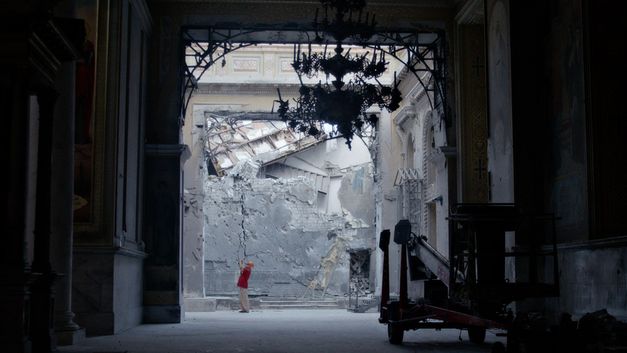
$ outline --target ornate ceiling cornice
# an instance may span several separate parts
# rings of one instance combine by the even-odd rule
[[[277,87],[280,87],[283,92],[284,89],[288,96],[295,95],[298,91],[299,85],[293,84],[280,84],[270,83],[271,84],[257,83],[200,83],[197,90],[195,91],[195,95],[202,94],[225,95],[268,95],[272,96],[276,95]]]
[[[270,5],[274,4],[278,5],[283,4],[295,4],[318,5],[321,3],[316,0],[227,0],[145,0],[149,3],[198,3],[217,4],[221,3],[234,4],[265,4]],[[368,1],[367,5],[370,7],[383,6],[406,7],[424,7],[443,8],[454,7],[456,0],[375,0],[373,1]]]
[[[455,17],[456,21],[461,24],[484,24],[484,2],[481,0],[466,0],[462,5]]]

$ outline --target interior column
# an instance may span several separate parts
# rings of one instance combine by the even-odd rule
[[[51,259],[52,266],[60,275],[55,285],[54,329],[58,345],[71,345],[84,336],[84,332],[73,320],[74,316],[71,305],[72,275],[73,220],[74,158],[75,68],[74,61],[70,61],[62,64],[55,87],[60,93],[55,109],[53,139],[51,180],[52,186],[51,201],[56,206],[52,208]]]

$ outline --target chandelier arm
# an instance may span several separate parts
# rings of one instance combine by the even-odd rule
[[[438,77],[441,76],[437,74],[437,69],[435,68],[435,64],[436,58],[430,59],[434,61],[434,67],[429,67],[423,54],[427,51],[433,51],[433,48],[426,47],[424,52],[420,55],[416,55],[415,58],[427,68],[427,72],[431,73],[431,78],[433,81],[434,90],[434,95],[439,95],[442,102],[444,101],[444,92],[441,86]],[[416,69],[411,69],[412,73],[417,77],[419,76]],[[433,104],[431,109],[434,109]]]
[[[344,137],[344,135],[340,134],[336,134],[332,136],[330,136],[326,134],[323,135],[328,137],[321,141],[323,142],[340,138]]]
[[[183,77],[185,78],[189,78],[187,77],[193,76],[193,72],[189,69],[189,66],[183,66],[182,70],[183,72]]]
[[[335,138],[343,136],[349,146],[356,133],[365,144],[362,128],[367,123],[374,128],[377,120],[366,115],[367,105],[376,104],[391,111],[396,110],[402,98],[395,78],[392,88],[382,85],[378,78],[386,68],[385,54],[391,55],[412,72],[427,94],[430,107],[434,109],[439,97],[445,106],[444,88],[440,82],[445,71],[439,56],[442,52],[441,31],[390,30],[377,32],[374,13],[370,22],[367,12],[365,22],[361,22],[361,11],[365,5],[365,1],[351,0],[320,0],[324,9],[324,19],[318,23],[318,9],[313,24],[313,29],[285,27],[269,37],[266,41],[260,42],[258,33],[269,32],[268,28],[263,26],[248,30],[233,27],[220,29],[197,27],[183,27],[184,48],[189,52],[184,52],[182,74],[184,81],[182,98],[184,102],[182,112],[184,116],[194,88],[198,88],[198,81],[210,67],[221,59],[224,66],[224,56],[233,51],[257,43],[292,43],[297,44],[293,66],[301,84],[300,97],[292,99],[296,106],[289,108],[288,98],[284,101],[279,92],[279,114],[292,129],[320,137],[322,121],[334,123],[331,134]],[[375,49],[372,60],[368,62],[367,55],[352,57],[350,48],[342,54],[341,44],[345,41],[349,44],[357,44]],[[310,78],[317,72],[326,73],[327,84],[309,87],[304,84],[302,74]],[[327,58],[326,53],[330,38],[335,38],[337,59]],[[312,34],[316,44],[326,43],[324,54],[312,53]],[[354,78],[345,85],[342,79],[346,73],[355,73]],[[309,48],[308,52],[301,55],[300,46],[304,42]],[[407,51],[407,62],[402,61],[400,51]],[[334,85],[329,85],[329,73],[335,77]],[[434,59],[427,58],[430,46],[433,50]],[[377,51],[381,53],[381,59],[375,60]],[[379,87],[365,81],[373,79]],[[355,23],[352,15],[360,12]],[[429,80],[425,81],[425,71],[429,73]],[[291,32],[290,37],[285,37],[286,32]],[[335,12],[329,18],[329,10]],[[387,45],[389,50],[382,49]]]
[[[221,59],[222,59],[228,54],[239,49],[245,48],[254,45],[253,43],[238,43],[238,45],[234,47],[232,47],[227,50],[223,50],[221,54],[217,55],[214,59],[213,55],[218,50],[214,50],[214,51],[211,55],[211,61],[207,63],[206,67],[207,69]],[[224,49],[217,46],[215,47],[222,49]],[[198,79],[202,78],[199,75]],[[204,70],[203,73],[204,75]]]
[[[434,98],[439,96],[441,103],[444,104],[446,100],[445,92],[439,79],[441,77],[443,78],[444,76],[436,66],[438,58],[434,56],[433,61],[434,68],[427,71],[431,73],[431,79],[433,80],[433,84]],[[429,70],[429,67],[423,59],[423,63]],[[428,50],[434,50],[433,48]]]
[[[198,82],[209,68],[221,59],[223,59],[227,54],[239,49],[246,48],[256,43],[245,42],[237,43],[234,47],[232,39],[256,32],[253,30],[241,31],[234,35],[229,31],[229,36],[223,34],[216,31],[212,28],[207,30],[207,49],[201,52],[193,45],[195,45],[199,48],[203,48],[199,41],[195,40],[184,30],[181,32],[184,39],[184,48],[194,50],[195,65],[190,66],[185,59],[188,55],[184,53],[182,65],[183,67],[184,84],[182,88],[180,107],[181,119],[183,120],[190,102],[193,90],[198,88]],[[198,68],[203,68],[196,78],[194,73]],[[223,50],[218,55],[214,56],[219,50]],[[216,36],[220,38],[217,40],[213,39]]]
[[[194,52],[193,56],[196,60],[196,64],[198,65],[202,62],[206,63],[207,61],[206,59],[208,51],[209,51],[208,48],[201,51],[196,48],[196,46],[200,48],[201,49],[203,49],[201,45],[197,43],[190,43],[192,44],[186,47],[190,49]],[[187,55],[190,56],[192,55]]]
[[[186,58],[185,62],[187,63],[187,59],[188,57],[192,57],[194,60],[196,65],[198,65],[202,59],[202,53],[199,51],[193,46],[189,46],[188,48],[194,53],[190,53],[192,54],[185,53],[185,58]]]
[[[241,42],[234,46],[232,45],[234,39],[258,32],[254,29],[248,30],[240,30],[235,34],[229,29],[226,34],[217,31],[213,28],[206,28],[206,42],[196,39],[188,32],[191,30],[199,30],[199,28],[189,28],[182,29],[181,35],[184,49],[183,52],[182,65],[185,68],[182,73],[183,77],[193,76],[192,80],[184,78],[186,81],[182,88],[181,96],[180,111],[183,118],[185,114],[192,94],[189,90],[197,87],[197,83],[207,70],[211,66],[220,59],[223,59],[225,55],[233,51],[253,45],[255,43]],[[193,56],[195,63],[190,71],[190,66],[185,59],[189,56]],[[199,75],[195,78],[194,71],[200,67],[204,68]],[[187,49],[193,50],[194,55],[185,54]],[[214,57],[218,49],[222,49],[222,53]],[[201,43],[207,43],[206,50]],[[202,52],[197,48],[204,49]]]
[[[425,57],[428,52],[432,50],[433,49],[427,46],[425,46],[424,50],[419,54],[423,57]],[[429,60],[433,61],[436,59],[431,59]],[[434,69],[435,71],[435,66]]]
[[[370,144],[365,141],[361,133],[357,133],[354,135],[357,135],[367,148],[369,148]]]
[[[423,63],[427,68],[432,70],[431,76],[432,76],[434,88],[434,99],[439,96],[442,108],[445,118],[448,122],[446,102],[446,93],[445,88],[440,80],[445,78],[446,66],[441,63],[446,61],[445,54],[445,48],[446,42],[443,41],[443,35],[440,33],[436,33],[438,34],[435,40],[429,44],[425,46],[425,50],[422,52],[420,57],[423,61]],[[427,51],[432,53],[432,59],[425,59]],[[427,64],[427,60],[432,61],[432,68]],[[436,107],[438,105],[436,101]]]
[[[213,65],[221,57],[215,57],[213,56],[220,52],[225,53],[225,50],[221,47],[219,43],[209,43],[208,49],[204,52],[203,56],[205,64],[209,66]]]
[[[419,83],[427,93],[429,90],[419,75],[414,71],[413,67],[412,67],[408,65],[392,51],[387,51],[383,48],[379,47],[382,51],[391,56],[403,64],[407,69],[410,72],[415,76]],[[435,109],[434,105],[429,94],[426,94],[427,97],[431,108],[432,110]],[[371,47],[375,47],[377,46],[373,46]]]
[[[430,88],[429,89],[428,84],[429,83],[425,84],[420,76],[416,71],[411,68],[408,68],[408,71],[410,71],[418,81],[425,91],[427,99],[428,99],[430,107],[434,111],[435,107],[434,103],[429,94]],[[430,71],[429,74],[433,75]]]
[[[191,87],[185,87],[184,92],[184,107],[186,108],[188,106],[191,99],[193,92],[194,88],[193,86]],[[185,115],[185,111],[183,111],[181,120],[183,120]],[[185,95],[187,95],[186,99],[185,96]]]
[[[258,32],[258,31],[253,29],[245,30],[239,29],[236,34],[232,34],[232,29],[227,29],[227,34],[224,34],[218,31],[211,27],[208,37],[208,42],[220,43],[218,42],[227,43],[233,43],[236,38],[251,34]],[[212,36],[218,36],[220,39],[213,39]],[[241,42],[246,42],[245,40]]]
[[[420,49],[419,51],[420,45],[416,45],[414,50],[414,46],[407,46],[406,49],[408,52],[412,53],[413,57],[410,58],[419,61],[417,62],[424,65],[428,71],[435,71],[436,69],[433,65],[433,67],[428,64],[427,61],[434,61],[434,59],[425,59],[425,55],[433,49],[425,46],[425,49],[421,53]]]
[[[394,43],[389,45],[391,49],[387,50],[383,49],[383,46],[379,46],[383,52],[391,55],[398,60],[411,71],[418,80],[427,93],[427,97],[433,110],[436,106],[427,92],[434,91],[434,99],[439,98],[444,106],[446,99],[445,92],[439,80],[445,76],[439,72],[443,69],[437,68],[438,60],[444,60],[437,54],[442,48],[442,36],[439,32],[436,37],[432,42],[421,44],[419,40],[418,34],[408,34],[404,36],[397,32],[395,37],[392,33],[380,33],[380,36]],[[397,53],[404,49],[410,51],[414,54],[414,58],[418,60],[427,69],[418,69],[411,65],[407,65],[404,61],[399,59]],[[431,89],[423,82],[418,73],[426,71],[429,72],[433,80],[434,89]],[[434,55],[432,59],[425,59],[426,54],[430,52]],[[406,43],[412,37],[414,38],[413,45]],[[395,50],[395,45],[399,45],[403,49]],[[424,51],[418,50],[421,46],[425,47]],[[433,61],[432,67],[427,61]],[[371,47],[376,47],[378,46],[368,46]]]
[[[209,112],[205,112],[205,116],[208,115],[210,116],[205,119],[209,119],[213,120],[211,125],[207,125],[206,132],[207,130],[207,136],[209,137],[213,137],[219,135],[220,133],[219,131],[215,132],[214,131],[214,126],[217,124],[221,124],[221,120],[220,122],[219,119],[223,118],[219,115]]]

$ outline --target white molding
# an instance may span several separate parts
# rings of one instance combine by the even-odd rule
[[[414,108],[412,105],[408,105],[404,107],[396,114],[396,115],[393,120],[394,123],[398,126],[402,128],[403,128],[403,124],[409,119],[415,119],[416,115]]]
[[[277,88],[281,88],[281,94],[287,96],[297,95],[300,85],[292,84],[262,83],[257,84],[255,83],[199,83],[198,88],[194,93],[194,97],[207,94],[216,95],[263,95],[276,96],[278,99]]]
[[[568,251],[577,251],[598,249],[621,248],[627,248],[627,236],[616,236],[607,238],[584,241],[563,243],[557,243],[557,250]],[[541,248],[546,251],[550,251],[553,249],[552,245],[546,245]]]
[[[218,4],[222,3],[243,4],[259,4],[274,5],[293,4],[312,5],[319,6],[321,1],[313,0],[147,0],[153,3],[201,3]],[[393,6],[398,7],[421,8],[451,8],[455,6],[455,0],[372,0],[367,2],[368,7],[382,6],[386,7]]]
[[[467,0],[463,5],[456,14],[455,19],[458,24],[483,24],[485,21],[484,5],[483,0]]]
[[[143,27],[147,34],[150,34],[152,30],[153,22],[146,0],[129,0],[129,3],[136,9]]]
[[[443,155],[450,158],[450,157],[454,157],[457,156],[457,150],[455,147],[449,146],[440,146],[439,148]]]
[[[189,147],[183,144],[145,144],[145,152],[147,156],[180,157],[183,152]]]

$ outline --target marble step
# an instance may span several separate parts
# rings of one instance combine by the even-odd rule
[[[259,308],[264,309],[338,309],[343,308],[338,304],[331,303],[327,304],[320,304],[291,303],[287,304],[260,304]]]
[[[334,308],[342,308],[343,306],[338,300],[332,299],[310,299],[312,300],[294,298],[276,299],[261,299],[259,302],[259,307],[269,309],[320,309],[325,308],[329,309]]]

